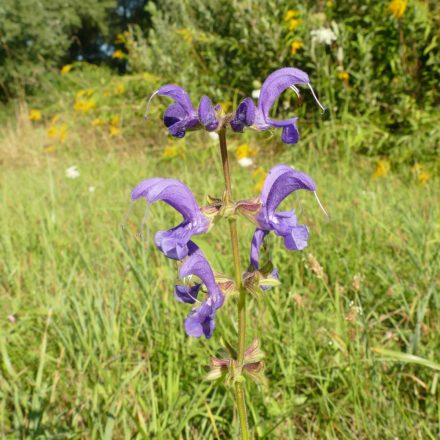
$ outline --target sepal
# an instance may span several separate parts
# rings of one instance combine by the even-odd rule
[[[218,380],[223,379],[226,385],[234,385],[235,383],[242,382],[247,378],[262,386],[268,382],[264,375],[264,362],[261,360],[264,358],[264,354],[260,348],[260,342],[258,338],[255,338],[250,346],[246,349],[244,356],[243,365],[240,365],[237,360],[229,358],[212,358],[210,361],[210,370],[205,377],[206,380]]]
[[[241,200],[235,203],[235,209],[238,213],[242,215],[254,224],[258,226],[258,222],[256,217],[262,206],[261,198],[257,197],[256,198],[250,199]]]
[[[224,296],[228,297],[233,295],[238,294],[235,283],[232,279],[229,278],[225,275],[221,273],[215,272],[214,274],[216,282],[222,292]]]

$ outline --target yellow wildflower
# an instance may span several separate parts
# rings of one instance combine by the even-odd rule
[[[166,158],[167,159],[175,157],[179,155],[179,152],[177,146],[166,146],[162,154],[162,158]]]
[[[241,144],[237,149],[235,153],[236,155],[237,160],[239,160],[248,157],[255,157],[257,153],[256,149],[247,144]]]
[[[420,183],[425,184],[429,181],[431,177],[430,173],[426,171],[422,171],[418,176],[418,179]]]
[[[349,73],[345,71],[342,71],[338,72],[338,78],[343,81],[348,81],[349,77]]]
[[[299,19],[292,19],[289,23],[289,30],[292,31],[298,27],[301,23],[301,20]]]
[[[109,132],[111,137],[113,137],[117,136],[121,133],[121,129],[118,127],[111,125],[109,127]]]
[[[123,59],[127,56],[126,55],[122,50],[118,49],[114,51],[112,55],[112,58],[117,59]]]
[[[76,94],[76,98],[77,100],[83,97],[89,97],[93,95],[95,91],[95,90],[91,88],[87,88],[89,89],[83,89],[79,90]]]
[[[77,99],[74,104],[74,110],[80,112],[87,112],[95,108],[96,106],[96,101],[93,99],[85,100],[81,99]]]
[[[120,117],[119,115],[115,115],[111,117],[110,124],[113,126],[118,126],[120,122]]]
[[[61,142],[65,141],[67,136],[68,128],[67,124],[64,124],[60,126],[52,125],[47,129],[47,134],[48,138],[53,139],[57,139]]]
[[[170,159],[176,157],[180,156],[178,157],[184,158],[185,157],[186,149],[185,144],[181,142],[172,144],[166,146],[162,154],[162,158],[166,159]]]
[[[63,66],[60,71],[61,75],[63,75],[63,76],[67,74],[72,70],[73,66],[72,64],[67,64]]]
[[[373,178],[383,177],[385,176],[389,173],[390,169],[390,165],[389,161],[385,159],[380,159],[377,163],[375,171],[373,175]]]
[[[391,1],[388,6],[388,9],[391,14],[397,19],[401,18],[404,14],[407,7],[407,0],[391,0]]]
[[[291,54],[295,56],[299,49],[301,49],[303,47],[303,43],[302,42],[298,40],[294,40],[291,44]]]
[[[56,126],[50,126],[47,130],[47,136],[52,139],[57,138],[58,136],[58,127]]]
[[[284,20],[284,21],[288,22],[292,19],[298,17],[300,15],[300,11],[296,10],[288,10],[285,15]]]
[[[64,124],[59,127],[58,137],[61,143],[62,141],[62,143],[66,140],[68,128],[66,124]]]
[[[92,122],[93,123],[91,123],[93,127],[96,127],[101,126],[105,123],[104,122],[101,118],[97,117],[99,118],[95,118]]]
[[[42,119],[42,115],[41,111],[36,109],[31,109],[29,113],[29,119],[32,121],[39,121]]]
[[[118,44],[125,44],[126,42],[126,38],[124,34],[125,33],[120,33],[116,35],[115,39],[115,43]]]
[[[418,163],[415,163],[412,168],[412,170],[415,175],[420,183],[425,184],[429,181],[431,177],[430,173],[426,171],[422,165]]]
[[[285,15],[284,20],[287,24],[290,31],[292,31],[298,27],[301,24],[301,20],[298,18],[301,13],[297,10],[288,10],[286,14]]]
[[[118,83],[115,87],[114,92],[115,90],[115,93],[119,95],[119,94],[123,94],[125,90],[125,88],[124,84],[120,83]]]

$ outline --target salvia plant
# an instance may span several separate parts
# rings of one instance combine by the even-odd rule
[[[211,369],[206,377],[211,380],[221,380],[233,388],[238,412],[242,439],[249,439],[245,399],[244,382],[250,379],[260,384],[265,382],[263,371],[263,354],[258,336],[254,338],[250,346],[246,347],[246,304],[249,294],[255,295],[280,284],[278,271],[269,259],[263,261],[261,252],[265,247],[265,238],[272,233],[282,238],[287,249],[298,252],[307,246],[309,231],[307,225],[299,224],[294,211],[279,211],[278,207],[285,198],[296,191],[303,190],[313,192],[317,199],[315,182],[310,176],[285,164],[275,165],[268,174],[259,197],[235,201],[232,194],[226,137],[227,129],[241,133],[247,128],[263,131],[273,128],[282,128],[281,139],[285,144],[296,144],[299,139],[296,117],[285,120],[271,119],[270,111],[278,97],[290,87],[299,96],[300,92],[297,86],[303,85],[309,87],[319,106],[324,109],[316,97],[307,74],[298,68],[281,68],[269,75],[262,85],[257,105],[251,98],[244,99],[232,113],[225,114],[220,105],[214,105],[209,97],[203,95],[196,110],[186,91],[177,85],[167,84],[153,93],[148,101],[147,112],[152,98],[157,95],[167,97],[174,101],[164,112],[163,121],[171,136],[181,138],[189,131],[200,129],[218,133],[225,187],[223,197],[216,199],[209,196],[207,206],[200,206],[189,188],[181,181],[171,178],[152,177],[142,181],[131,192],[132,200],[145,199],[148,205],[162,200],[179,212],[183,218],[181,223],[165,231],[158,231],[155,236],[155,244],[164,255],[181,263],[178,275],[182,282],[174,287],[174,295],[177,301],[195,306],[189,313],[184,323],[185,332],[189,336],[210,338],[215,329],[216,314],[227,300],[236,300],[238,312],[238,342],[236,347],[227,344],[225,358],[211,358]],[[235,273],[232,278],[215,272],[202,251],[191,238],[196,235],[208,233],[215,224],[223,219],[229,222],[231,248]],[[240,215],[255,224],[255,231],[250,245],[249,264],[246,271],[242,270],[238,237],[237,220]]]

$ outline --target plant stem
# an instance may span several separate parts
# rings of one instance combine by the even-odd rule
[[[238,309],[238,338],[237,361],[241,367],[243,364],[245,348],[246,328],[246,292],[242,285],[242,280],[237,225],[237,221],[235,217],[229,218],[230,233],[234,266],[236,287],[239,292]],[[219,132],[219,138],[225,186],[225,191],[224,202],[228,205],[232,200],[231,179],[230,175],[225,128],[222,128]],[[236,400],[239,416],[242,440],[248,440],[249,436],[248,429],[244,388],[243,383],[239,382],[235,384]]]

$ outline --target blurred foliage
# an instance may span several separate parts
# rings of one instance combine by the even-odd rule
[[[294,3],[284,0],[266,0],[239,2],[224,0],[206,2],[202,0],[184,1],[178,4],[171,0],[164,0],[159,5],[149,4],[147,8],[152,17],[152,27],[147,36],[138,26],[132,26],[125,35],[129,69],[136,72],[149,71],[163,78],[163,82],[177,82],[199,96],[205,92],[222,103],[229,99],[234,103],[258,89],[266,76],[272,71],[282,66],[296,66],[307,71],[328,109],[327,119],[367,116],[371,130],[380,135],[373,142],[370,136],[363,138],[359,150],[376,154],[400,153],[414,135],[428,139],[422,151],[406,151],[401,159],[414,161],[417,156],[435,156],[438,152],[439,131],[433,128],[438,117],[440,66],[440,3],[432,1],[366,1],[322,2],[306,1]],[[300,116],[321,120],[317,111],[307,111],[307,103],[315,105],[310,94],[305,93],[305,104],[298,111]],[[286,94],[277,111],[293,107],[294,93]]]
[[[141,115],[144,100],[161,84],[171,82],[180,84],[190,92],[195,105],[202,94],[208,94],[229,112],[242,99],[260,88],[263,80],[270,72],[283,66],[294,66],[306,70],[328,111],[322,118],[309,92],[305,91],[299,103],[293,93],[285,92],[273,112],[292,114],[293,107],[300,118],[301,134],[306,141],[318,137],[320,148],[344,148],[345,139],[352,139],[351,148],[370,155],[391,157],[394,162],[430,161],[439,155],[440,133],[438,126],[440,94],[437,84],[440,79],[440,3],[431,0],[333,1],[305,1],[293,3],[286,0],[209,1],[199,0],[188,1],[106,0],[91,4],[89,0],[77,7],[77,0],[71,0],[64,8],[61,3],[44,0],[36,6],[5,0],[0,7],[0,94],[12,96],[21,90],[33,94],[31,106],[43,111],[43,119],[60,111],[71,111],[74,119],[100,118],[102,113],[123,113],[125,121]],[[90,88],[94,89],[93,104],[75,103],[76,92]],[[110,84],[124,83],[124,94],[108,93]],[[103,66],[95,68],[84,61],[97,63],[100,57],[119,74]],[[151,107],[152,111],[160,111],[160,104]]]
[[[52,69],[59,68],[62,64],[82,60],[97,62],[105,60],[111,64],[112,45],[116,34],[126,29],[129,23],[137,23],[147,27],[150,18],[144,11],[145,0],[41,0],[37,2],[30,0],[1,0],[0,5],[0,98],[6,99],[20,95],[34,93],[44,83],[46,74]],[[119,63],[112,63],[116,66],[121,67]]]

